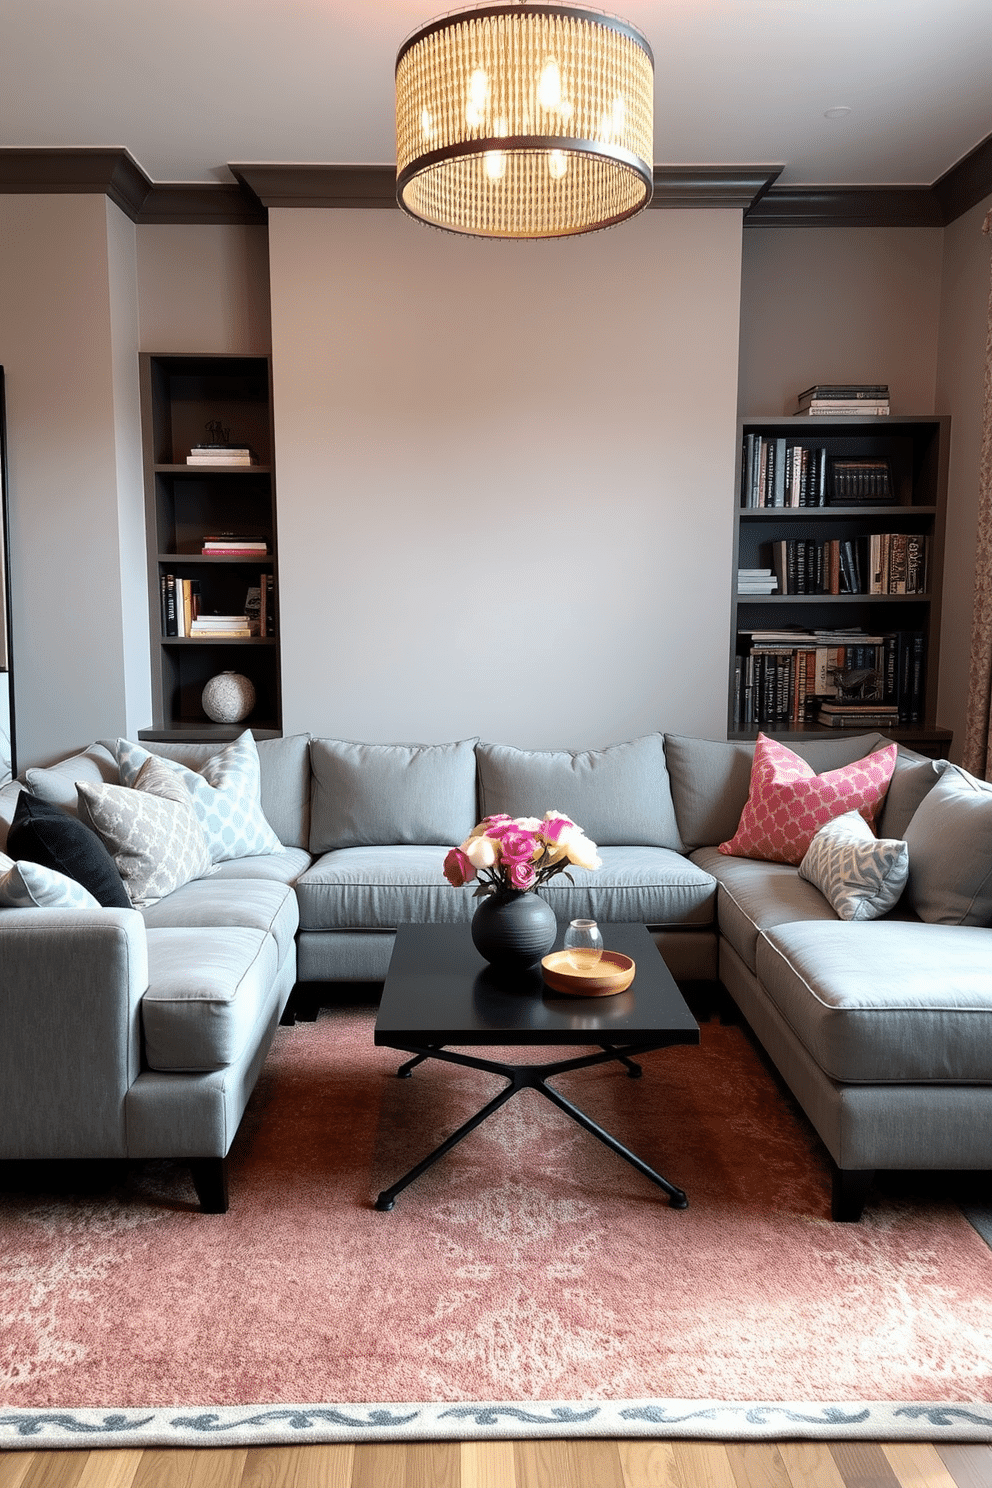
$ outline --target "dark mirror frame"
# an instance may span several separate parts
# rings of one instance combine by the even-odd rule
[[[10,762],[8,774],[4,758],[0,757],[0,785],[17,772],[14,713],[13,670],[11,647],[11,607],[8,565],[9,539],[7,500],[8,485],[4,373],[0,365],[0,687],[7,691],[8,733]]]

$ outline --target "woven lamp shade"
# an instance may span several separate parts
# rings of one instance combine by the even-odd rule
[[[496,238],[552,238],[604,228],[628,218],[648,204],[652,192],[653,60],[647,40],[629,23],[594,11],[554,5],[507,4],[456,12],[421,28],[400,48],[396,68],[397,200],[408,213],[434,226],[461,233]]]

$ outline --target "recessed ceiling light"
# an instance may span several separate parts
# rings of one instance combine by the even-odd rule
[[[851,113],[851,107],[839,105],[828,108],[824,113],[824,117],[828,119],[838,119],[843,118]]]

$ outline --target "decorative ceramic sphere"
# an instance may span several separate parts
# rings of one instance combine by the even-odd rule
[[[255,704],[256,694],[254,686],[249,678],[233,671],[226,671],[210,679],[204,687],[201,699],[203,709],[208,718],[217,723],[237,723],[247,718]]]

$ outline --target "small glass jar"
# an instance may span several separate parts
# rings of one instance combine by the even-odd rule
[[[591,971],[599,961],[603,953],[603,942],[601,933],[596,922],[590,919],[576,919],[571,921],[564,935],[563,945],[571,968],[576,972]]]

